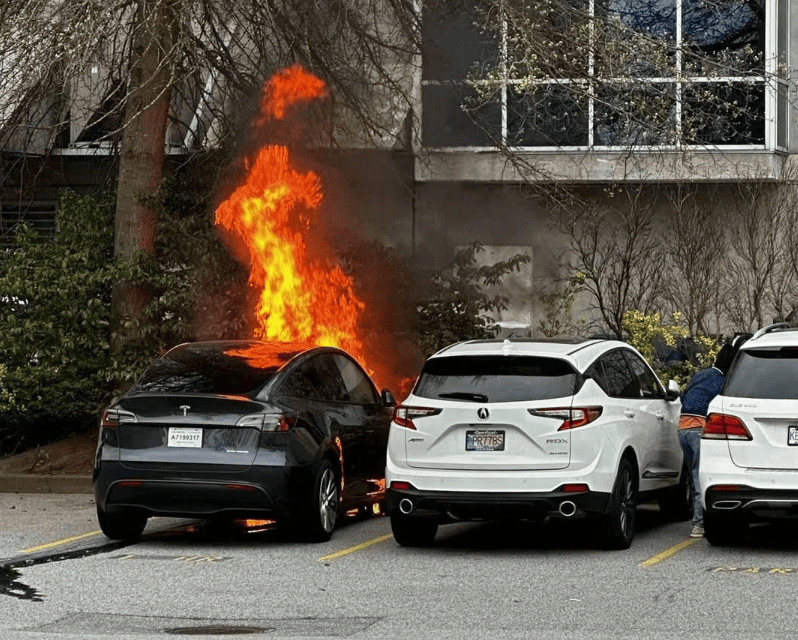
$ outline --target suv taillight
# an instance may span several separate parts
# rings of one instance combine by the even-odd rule
[[[560,418],[564,421],[557,430],[562,431],[586,425],[594,421],[602,415],[603,409],[601,406],[592,406],[588,407],[528,409],[528,412],[533,415],[556,418]]]
[[[742,420],[734,416],[718,413],[710,413],[700,436],[704,439],[745,440],[751,441],[752,437]]]
[[[101,416],[101,427],[106,429],[111,428],[118,428],[121,424],[132,423],[137,423],[137,418],[133,413],[119,409],[106,409]]]
[[[440,414],[441,409],[437,408],[413,407],[400,405],[394,408],[393,421],[399,426],[414,430],[416,429],[413,420],[419,418]]]

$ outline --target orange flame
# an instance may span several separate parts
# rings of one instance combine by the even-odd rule
[[[310,215],[319,208],[323,197],[320,178],[313,172],[301,173],[292,168],[288,147],[270,144],[260,150],[244,182],[216,210],[215,223],[243,239],[246,245],[250,264],[249,284],[261,291],[255,315],[258,325],[254,337],[266,340],[341,347],[362,361],[362,344],[356,329],[365,306],[354,293],[352,279],[337,265],[325,264],[308,256],[303,236],[310,228],[312,220]],[[325,96],[326,90],[323,81],[295,66],[274,75],[264,90],[263,114],[266,119],[282,119],[290,105]]]

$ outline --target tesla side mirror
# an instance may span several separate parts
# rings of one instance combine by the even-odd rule
[[[392,407],[396,405],[396,401],[391,391],[387,389],[383,389],[381,392],[381,398],[384,405],[388,407]]]
[[[677,382],[673,379],[669,380],[665,396],[667,401],[674,401],[680,397],[680,388]]]

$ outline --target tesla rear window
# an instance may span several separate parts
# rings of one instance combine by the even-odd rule
[[[728,377],[722,395],[733,397],[774,399],[798,399],[798,348],[784,348],[769,350],[741,350]]]
[[[414,392],[419,397],[461,400],[479,402],[508,402],[538,400],[568,397],[575,393],[580,378],[575,370],[565,361],[553,358],[512,356],[454,356],[431,359],[425,364]]]
[[[187,345],[169,352],[149,366],[136,383],[130,393],[204,393],[226,395],[246,395],[257,391],[276,374],[283,364],[300,352],[293,350],[274,350],[271,346],[222,343],[210,345]]]

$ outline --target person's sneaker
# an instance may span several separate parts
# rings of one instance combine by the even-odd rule
[[[694,525],[691,530],[690,535],[691,538],[704,538],[704,529],[702,526]]]

